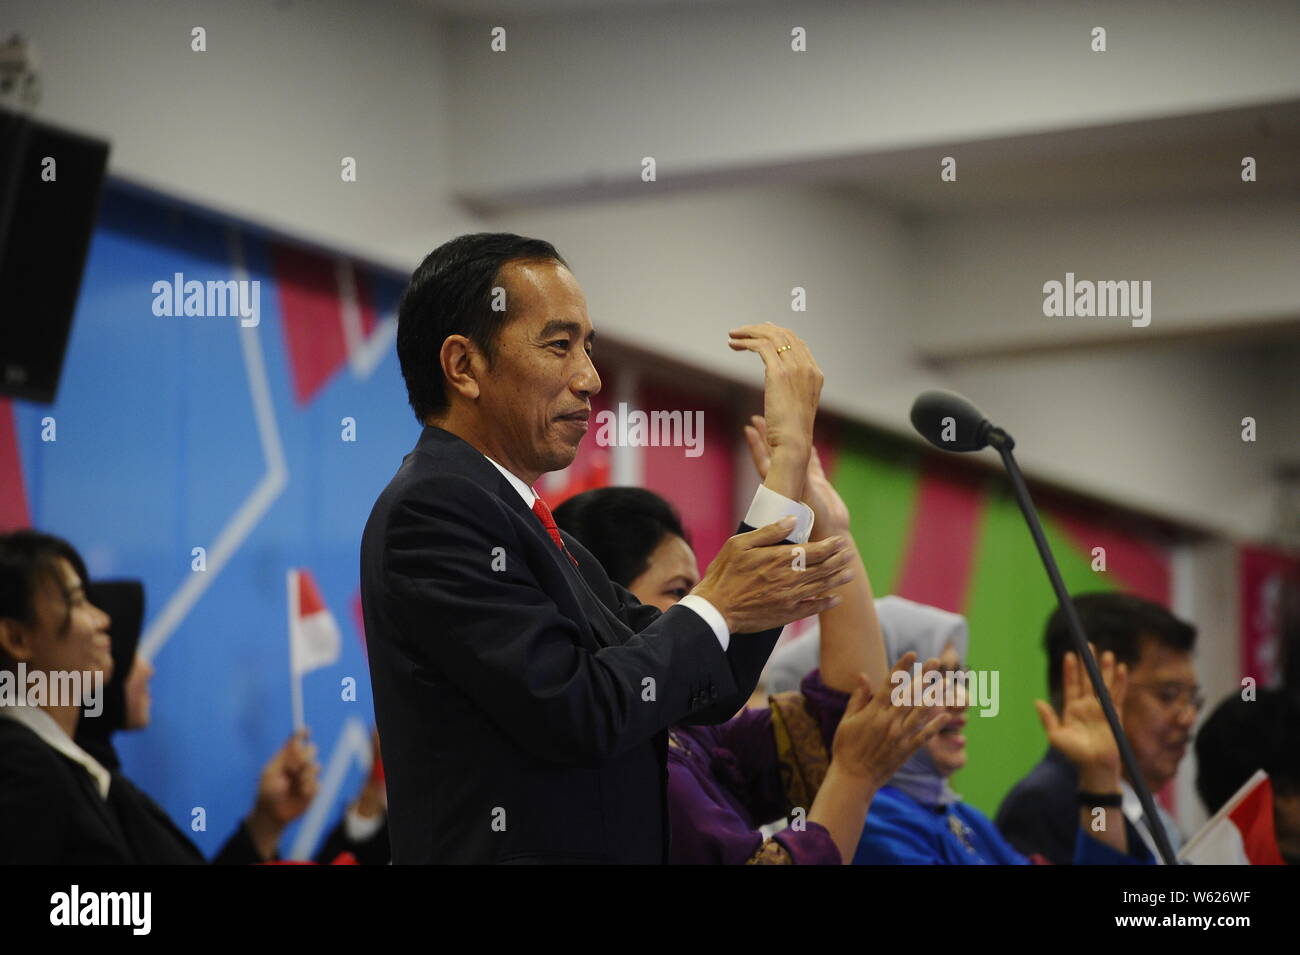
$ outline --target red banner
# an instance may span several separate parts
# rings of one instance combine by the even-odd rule
[[[1282,616],[1284,588],[1289,578],[1293,585],[1300,580],[1300,556],[1266,548],[1242,547],[1239,552],[1241,660],[1241,677],[1252,676],[1260,687],[1278,686],[1282,678]]]

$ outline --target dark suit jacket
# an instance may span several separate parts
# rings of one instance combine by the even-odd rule
[[[740,708],[752,691],[780,631],[733,636],[726,654],[706,622],[691,609],[677,606],[662,614],[610,581],[596,559],[569,535],[563,539],[580,564],[575,568],[503,475],[471,445],[437,427],[428,427],[376,502],[364,533],[361,552],[362,596],[377,723],[385,762],[394,863],[569,862],[661,863],[667,859],[666,727],[677,722],[722,722]]]
[[[1005,797],[997,812],[996,825],[1009,842],[1023,855],[1040,854],[1058,866],[1073,864],[1075,842],[1079,825],[1079,809],[1077,801],[1078,781],[1077,772],[1065,755],[1050,747],[1045,756]]]
[[[1077,770],[1064,754],[1050,746],[1044,757],[1005,797],[997,812],[996,825],[1006,839],[1023,855],[1040,854],[1056,865],[1074,865],[1076,841],[1079,829],[1078,780]],[[1133,847],[1142,845],[1141,837],[1130,821],[1125,820],[1130,855],[1134,854]]]
[[[203,864],[205,860],[197,848],[156,803],[119,772],[113,770],[107,799],[102,798],[87,770],[46,743],[28,727],[10,719],[0,717],[0,864],[143,864],[154,865]],[[242,825],[212,861],[217,864],[247,864],[261,861],[250,835]]]

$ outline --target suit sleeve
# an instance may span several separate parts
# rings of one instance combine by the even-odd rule
[[[719,695],[677,722],[692,725],[709,725],[722,723],[732,718],[746,703],[754,691],[781,632],[781,627],[754,634],[733,634],[726,652],[726,658],[735,686],[734,693]],[[619,584],[610,582],[618,615],[633,632],[639,632],[659,615],[658,609],[640,603],[634,595]],[[737,535],[755,529],[742,522],[737,529]],[[694,611],[682,608],[684,612],[698,618]],[[705,630],[711,634],[712,630],[705,624]]]
[[[1071,864],[1076,846],[1077,812],[1073,790],[1062,793],[1055,788],[1037,785],[1029,781],[1021,781],[1007,796],[999,808],[996,818],[996,825],[1006,840],[1019,852],[1025,855],[1041,854],[1056,865]]]
[[[729,661],[706,623],[689,608],[673,608],[661,615],[649,607],[624,608],[619,619],[643,625],[618,645],[592,651],[580,646],[579,623],[561,613],[530,567],[518,527],[497,497],[467,479],[443,475],[422,484],[418,493],[393,504],[385,530],[383,601],[405,650],[416,664],[442,673],[476,702],[519,747],[537,758],[567,764],[595,764],[626,750],[719,698],[733,699],[739,692]]]
[[[748,700],[754,691],[770,656],[781,633],[782,627],[751,634],[733,634],[726,655],[736,688],[731,696],[723,696],[711,706],[693,713],[681,722],[692,724],[718,724],[729,720]],[[749,532],[755,529],[742,522],[737,529],[737,534]]]

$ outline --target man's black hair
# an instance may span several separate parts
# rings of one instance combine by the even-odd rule
[[[1197,633],[1193,626],[1179,619],[1158,604],[1129,594],[1117,593],[1091,593],[1074,596],[1073,601],[1088,639],[1094,644],[1098,657],[1107,650],[1114,652],[1117,661],[1133,667],[1141,657],[1143,640],[1148,640],[1177,651],[1192,652]],[[1064,614],[1058,606],[1046,624],[1044,642],[1048,657],[1048,679],[1053,699],[1059,699],[1061,692],[1061,668],[1066,653],[1075,649]]]
[[[598,560],[612,581],[626,587],[648,569],[651,554],[666,535],[673,535],[687,539],[678,515],[670,503],[654,492],[636,487],[610,487],[587,491],[570,498],[556,508],[554,515],[557,525],[579,540]]]
[[[476,233],[459,236],[434,249],[414,271],[400,302],[396,347],[410,405],[421,424],[430,414],[444,411],[449,403],[439,357],[443,342],[451,335],[464,335],[476,344],[491,363],[499,333],[513,313],[507,300],[503,311],[493,311],[493,288],[500,285],[500,271],[505,264],[518,261],[553,261],[568,267],[566,262],[549,242],[508,233]]]

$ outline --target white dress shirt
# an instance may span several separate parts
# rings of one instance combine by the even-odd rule
[[[811,532],[814,517],[811,508],[760,485],[745,516],[745,523],[756,528],[773,523],[787,516],[793,516],[797,523],[787,538],[797,544],[806,543]],[[688,594],[677,603],[697,613],[711,628],[725,653],[729,645],[729,634],[725,618],[708,600],[697,595]],[[493,459],[484,455],[491,464],[498,469],[520,495],[526,506],[531,510],[537,495],[534,489]]]
[[[1126,818],[1130,821],[1150,850],[1157,864],[1165,864],[1157,848],[1155,840],[1145,821],[1145,817],[1139,797],[1127,780],[1121,778],[1122,800],[1122,810]],[[1157,802],[1156,809],[1170,842],[1171,847],[1176,855],[1183,842],[1182,834],[1173,818]]]

